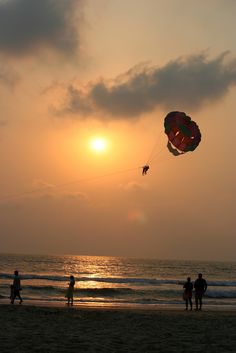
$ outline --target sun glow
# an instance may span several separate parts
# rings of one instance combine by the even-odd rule
[[[98,152],[96,153],[101,153],[105,151],[107,148],[107,142],[104,138],[100,137],[96,137],[91,140],[90,145],[93,151]]]

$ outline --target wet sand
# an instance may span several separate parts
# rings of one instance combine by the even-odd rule
[[[107,353],[118,352],[122,353],[135,352],[149,353],[156,352],[161,353],[184,352],[193,353],[197,352],[212,353],[219,353],[236,352],[236,311],[206,310],[201,312],[177,310],[114,308],[63,307],[52,307],[21,305],[0,305],[0,353],[7,353],[11,352],[18,353],[39,352],[43,353],[58,352],[102,352]]]

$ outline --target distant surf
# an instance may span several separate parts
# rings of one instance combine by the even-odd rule
[[[0,259],[0,300],[9,298],[9,288],[13,278],[13,273],[15,269],[19,270],[22,282],[22,295],[25,300],[56,302],[63,302],[70,275],[74,274],[76,281],[74,296],[75,303],[92,304],[112,304],[119,305],[124,304],[131,305],[183,305],[182,295],[184,282],[187,276],[191,276],[193,282],[196,278],[199,271],[208,282],[208,288],[203,303],[208,306],[215,305],[220,305],[236,307],[236,283],[235,278],[236,262],[211,262],[177,261],[105,257],[73,256],[63,256],[7,255],[1,254]]]

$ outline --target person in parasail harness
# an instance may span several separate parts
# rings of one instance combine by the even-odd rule
[[[149,170],[149,165],[145,165],[141,168],[143,168],[142,173],[142,175],[146,175],[148,170]]]

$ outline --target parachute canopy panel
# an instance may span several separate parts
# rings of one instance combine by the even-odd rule
[[[169,113],[166,115],[164,123],[165,131],[166,135],[167,134],[169,142],[178,150],[184,153],[191,151],[194,151],[199,144],[201,140],[201,133],[197,124],[188,116],[183,112],[174,111]]]

